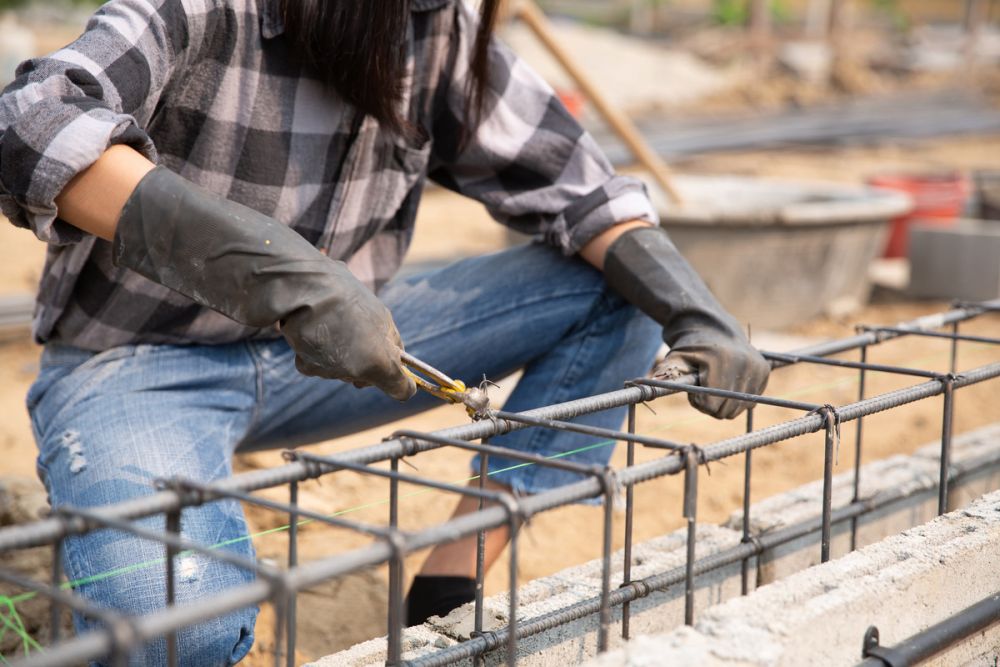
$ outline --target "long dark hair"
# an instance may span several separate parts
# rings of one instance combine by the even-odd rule
[[[356,108],[378,120],[383,127],[402,135],[412,135],[416,129],[398,112],[404,84],[407,28],[410,15],[410,0],[280,0],[282,19],[294,54],[316,76],[335,89],[342,98]],[[475,41],[468,88],[467,121],[476,124],[481,116],[488,80],[488,57],[489,40],[496,23],[500,0],[482,0],[479,26]]]

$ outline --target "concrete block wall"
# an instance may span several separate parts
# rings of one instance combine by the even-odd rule
[[[961,483],[952,485],[949,492],[949,509],[957,509],[967,506],[974,500],[985,494],[1000,488],[1000,466],[996,463],[1000,450],[1000,424],[995,424],[966,434],[954,441],[951,459],[951,468],[953,472],[962,475]],[[928,461],[937,469],[940,458],[940,443],[933,443],[920,448],[915,454],[915,458]],[[956,396],[957,401],[962,400],[960,391]]]
[[[905,497],[859,519],[858,547],[868,545],[933,519],[936,515],[939,442],[920,449],[913,457],[894,457],[866,465],[861,470],[861,497],[871,498],[885,492],[904,491]],[[951,467],[966,474],[964,481],[952,487],[951,500],[954,507],[968,505],[971,499],[1000,488],[1000,422],[954,438]],[[599,596],[601,560],[595,560],[519,587],[519,618],[530,619]],[[597,617],[591,616],[519,642],[519,664],[528,666],[564,663],[577,664],[596,654]],[[754,533],[773,531],[820,515],[822,483],[816,482],[754,504],[750,510]],[[819,563],[819,531],[762,553],[759,563],[752,559],[751,587],[777,581]],[[434,619],[424,626],[407,629],[404,636],[405,659],[412,659],[465,640],[472,628],[472,606],[467,605],[443,619]],[[683,624],[683,585],[677,585],[632,604],[632,636],[662,633]],[[634,546],[633,579],[638,579],[684,565],[686,532],[680,531]],[[740,564],[736,564],[698,578],[695,606],[699,619],[710,608],[740,595]],[[698,524],[697,557],[701,558],[735,546],[740,543],[742,515],[736,512],[723,526]],[[316,667],[356,667],[385,664],[386,639],[377,638],[312,663]],[[507,621],[508,597],[505,593],[486,599],[484,619],[487,630],[505,627]],[[850,469],[834,477],[834,507],[848,504],[853,494],[853,476]],[[833,557],[849,552],[849,523],[834,528]],[[622,582],[622,552],[612,557],[612,588]],[[619,644],[621,608],[613,608],[612,646]],[[488,656],[487,664],[501,664],[505,655],[501,649]],[[678,642],[690,631],[682,628],[669,641]],[[676,650],[694,650],[686,643]]]
[[[879,627],[882,645],[893,645],[1000,590],[1000,492],[992,492],[971,505],[832,561],[805,570],[763,587],[748,596],[732,599],[703,613],[692,628],[683,627],[661,636],[646,636],[586,663],[588,667],[615,667],[647,665],[695,665],[711,667],[776,667],[810,665],[854,665],[861,660],[862,638],[870,624]],[[935,657],[929,665],[992,665],[1000,652],[1000,624],[996,624]]]
[[[895,456],[862,466],[860,477],[860,498],[875,498],[884,493],[902,491],[904,497],[858,519],[856,547],[862,547],[926,522],[937,516],[940,443],[931,443],[921,448],[911,457]],[[988,492],[1000,489],[1000,422],[953,438],[950,468],[963,477],[950,488],[949,509],[963,507]],[[751,529],[754,534],[771,532],[819,516],[822,505],[822,481],[815,481],[792,491],[765,499],[751,506]],[[820,563],[820,535],[817,531],[796,540],[765,551],[760,555],[757,579],[761,586]],[[853,473],[849,470],[833,477],[833,504],[835,508],[849,504],[853,495]],[[834,526],[831,544],[831,557],[836,558],[850,552],[850,522],[843,522]],[[742,526],[742,511],[734,513],[724,525],[736,531]]]
[[[533,618],[600,596],[602,560],[598,559],[553,575],[529,582],[519,588],[519,615],[521,619]],[[543,667],[554,663],[577,664],[596,654],[598,617],[591,615],[519,642],[519,665]],[[473,607],[468,604],[442,619],[434,618],[423,626],[407,629],[404,634],[405,659],[413,659],[468,638],[473,628]],[[631,635],[663,632],[684,622],[684,592],[682,586],[673,586],[631,604]],[[639,579],[685,565],[687,532],[682,530],[636,545],[633,550],[632,579]],[[741,593],[741,568],[737,563],[698,578],[695,599],[696,608],[705,609]],[[379,637],[313,663],[313,667],[357,667],[385,664],[386,641]],[[697,553],[700,558],[737,546],[741,538],[740,533],[706,523],[698,527]],[[506,592],[484,600],[484,630],[505,628],[508,620],[509,598]],[[623,551],[612,555],[612,589],[622,582]],[[612,647],[620,644],[621,607],[612,609]],[[488,665],[503,664],[503,650],[492,653],[487,660]]]
[[[937,467],[930,460],[896,456],[864,466],[861,472],[861,498],[872,498],[881,493],[902,490],[907,494],[903,499],[858,519],[857,546],[863,546],[932,519],[937,513]],[[769,533],[819,516],[822,508],[822,482],[818,481],[764,500],[751,506],[751,530],[753,534]],[[764,551],[759,558],[758,582],[761,586],[820,563],[820,532],[816,531],[791,542]],[[848,506],[853,496],[853,473],[847,472],[833,478],[833,507]],[[831,558],[850,552],[850,522],[834,524],[831,543]],[[742,524],[742,512],[737,512],[725,523],[727,527],[738,529]]]

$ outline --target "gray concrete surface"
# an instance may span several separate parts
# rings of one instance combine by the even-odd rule
[[[911,457],[896,456],[864,466],[861,473],[861,497],[874,498],[883,493],[904,490],[905,497],[859,519],[858,547],[869,545],[931,520],[936,515],[939,443],[931,443]],[[984,493],[1000,488],[1000,422],[954,438],[951,469],[967,476],[952,488],[951,506],[964,506]],[[520,619],[533,618],[598,596],[600,588],[600,560],[596,560],[520,586]],[[519,665],[579,664],[596,654],[597,618],[592,616],[520,641]],[[753,531],[767,533],[820,515],[822,483],[816,482],[754,504],[751,509]],[[753,560],[751,586],[782,580],[819,563],[819,532],[762,553],[759,565]],[[406,659],[419,657],[467,638],[471,629],[472,605],[468,605],[445,617],[405,632]],[[678,585],[632,604],[632,637],[662,633],[683,624],[683,586]],[[669,570],[685,563],[685,531],[679,531],[635,546],[633,575],[636,579]],[[709,619],[713,607],[740,595],[740,568],[738,563],[697,579],[696,617]],[[735,513],[723,526],[698,525],[697,557],[702,558],[740,543],[741,513]],[[385,638],[377,638],[312,663],[316,667],[358,667],[385,663]],[[700,664],[713,641],[706,635],[683,627],[657,641],[668,642],[677,665]],[[834,478],[834,507],[846,505],[852,497],[852,475],[847,452],[841,451],[841,473]],[[486,599],[486,630],[504,627],[507,621],[507,593]],[[645,637],[629,642],[628,665],[665,664],[647,661],[641,647],[651,645]],[[834,528],[833,557],[849,552],[849,525]],[[612,587],[621,582],[622,552],[613,556]],[[619,645],[620,609],[613,609],[612,647]],[[502,650],[490,655],[486,664],[500,664],[504,658]],[[845,427],[843,447],[850,446],[849,428]],[[760,659],[770,655],[762,644]],[[728,662],[703,664],[740,664],[727,657]],[[860,647],[860,634],[850,643]],[[747,664],[795,664],[751,662]],[[1000,541],[993,548],[1000,554]],[[805,604],[806,596],[794,604]]]
[[[883,645],[892,645],[1000,590],[1000,492],[994,492],[966,507],[842,557],[765,586],[746,597],[734,598],[703,613],[692,628],[681,628],[661,636],[648,636],[586,663],[590,667],[609,667],[649,665],[749,666],[854,665],[861,659],[861,639],[870,624],[879,628]],[[1000,623],[933,659],[929,664],[952,665],[970,664],[991,665],[1000,652]]]

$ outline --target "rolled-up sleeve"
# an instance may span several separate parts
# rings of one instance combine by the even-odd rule
[[[156,150],[142,126],[151,116],[164,87],[189,48],[191,32],[184,0],[111,0],[92,17],[80,39],[51,55],[22,63],[16,77],[0,97],[0,210],[17,226],[30,228],[41,240],[60,245],[78,242],[85,233],[59,220],[55,199],[69,181],[96,161],[112,145],[127,144],[155,162]]]
[[[521,232],[536,236],[572,255],[593,238],[614,225],[633,219],[657,223],[657,217],[643,184],[636,179],[616,174],[598,145],[566,110],[549,85],[505,46],[494,38],[489,51],[489,82],[481,122],[470,132],[466,110],[471,53],[478,20],[464,2],[457,2],[451,56],[431,129],[433,148],[429,177],[441,185],[482,202],[496,220]]]

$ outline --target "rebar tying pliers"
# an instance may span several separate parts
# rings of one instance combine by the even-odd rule
[[[401,360],[404,365],[404,370],[414,381],[419,388],[450,403],[459,403],[465,405],[467,413],[474,419],[488,418],[490,408],[488,395],[484,389],[475,387],[469,388],[460,380],[456,380],[406,352],[401,352]],[[426,378],[414,372],[411,368],[423,374]]]

